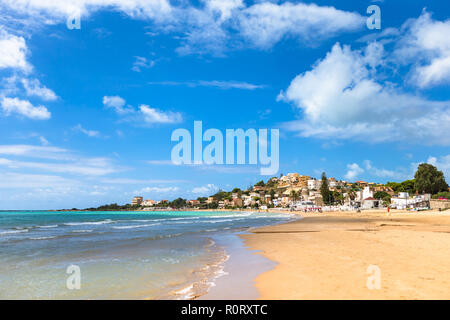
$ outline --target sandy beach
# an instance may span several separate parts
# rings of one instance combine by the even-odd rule
[[[418,213],[394,212],[388,217],[385,211],[363,211],[362,213],[350,212],[317,213],[303,214],[303,219],[285,224],[255,229],[242,237],[251,250],[257,250],[267,258],[277,263],[275,268],[258,276],[255,281],[261,299],[450,299],[450,212],[422,212]],[[369,289],[367,284],[369,276],[373,281],[377,268],[380,272],[380,288]]]

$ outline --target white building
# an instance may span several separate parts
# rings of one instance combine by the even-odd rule
[[[368,186],[364,188],[362,194],[362,199],[364,200],[368,198],[373,198],[374,196],[373,189],[370,187]]]
[[[311,190],[316,189],[314,190],[319,190],[321,186],[321,180],[311,179],[310,179],[307,181],[308,185],[308,189]]]

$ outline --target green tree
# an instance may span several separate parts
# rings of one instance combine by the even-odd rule
[[[383,199],[389,197],[390,199],[390,195],[386,192],[384,191],[379,191],[375,193],[374,196],[375,199]]]
[[[181,198],[176,198],[178,199],[173,200],[170,205],[171,207],[180,208],[185,207],[186,205],[186,200]]]
[[[448,185],[445,179],[442,171],[440,171],[434,166],[430,164],[423,163],[419,165],[417,170],[415,174],[415,189],[419,191],[419,193],[426,193],[435,194],[439,192],[448,191]]]
[[[265,185],[264,181],[262,180],[258,182],[254,185],[257,186],[259,186],[264,187]]]
[[[270,190],[270,194],[272,201],[273,201],[275,197],[275,190],[273,189]]]
[[[298,199],[298,193],[294,190],[293,189],[290,193],[290,198],[294,201],[292,202],[296,202]]]
[[[201,203],[205,203],[207,199],[207,197],[198,197],[197,200]]]
[[[328,180],[324,171],[322,174],[322,183],[320,188],[320,192],[322,196],[323,202],[328,205],[332,204],[333,203],[333,199],[331,191],[329,189]]]
[[[344,202],[344,198],[343,193],[337,191],[333,191],[335,192],[332,192],[332,197],[333,201],[338,203],[339,204],[343,204]]]

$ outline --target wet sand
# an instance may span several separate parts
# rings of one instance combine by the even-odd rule
[[[450,299],[450,212],[423,212],[415,213],[395,212],[388,216],[385,211],[362,212],[362,213],[351,212],[315,213],[301,214],[306,217],[301,220],[285,224],[255,229],[249,233],[241,236],[251,249],[260,251],[264,256],[278,264],[271,270],[256,276],[256,286],[262,299]],[[375,280],[375,269],[380,271],[380,289],[373,288],[370,284],[377,284],[371,280],[367,286],[368,279]]]
[[[245,247],[243,240],[235,234],[231,234],[226,236],[222,236],[213,240],[219,245],[225,246],[226,250],[229,255],[229,259],[224,263],[224,274],[215,280],[215,285],[204,295],[197,298],[199,300],[203,300],[220,299],[224,300],[251,299],[258,299],[259,293],[255,286],[254,280],[258,275],[274,268],[276,264],[272,261],[260,255],[255,255],[256,251],[252,251]]]

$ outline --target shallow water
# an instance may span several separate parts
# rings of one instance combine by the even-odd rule
[[[254,227],[284,222],[294,219],[292,215],[267,213],[205,212],[0,212],[0,299],[156,299],[189,299],[205,293],[224,272],[222,268],[230,253],[226,241],[228,235]],[[67,289],[66,281],[70,275],[66,271],[70,265],[79,266],[81,273],[81,288],[72,290]]]

